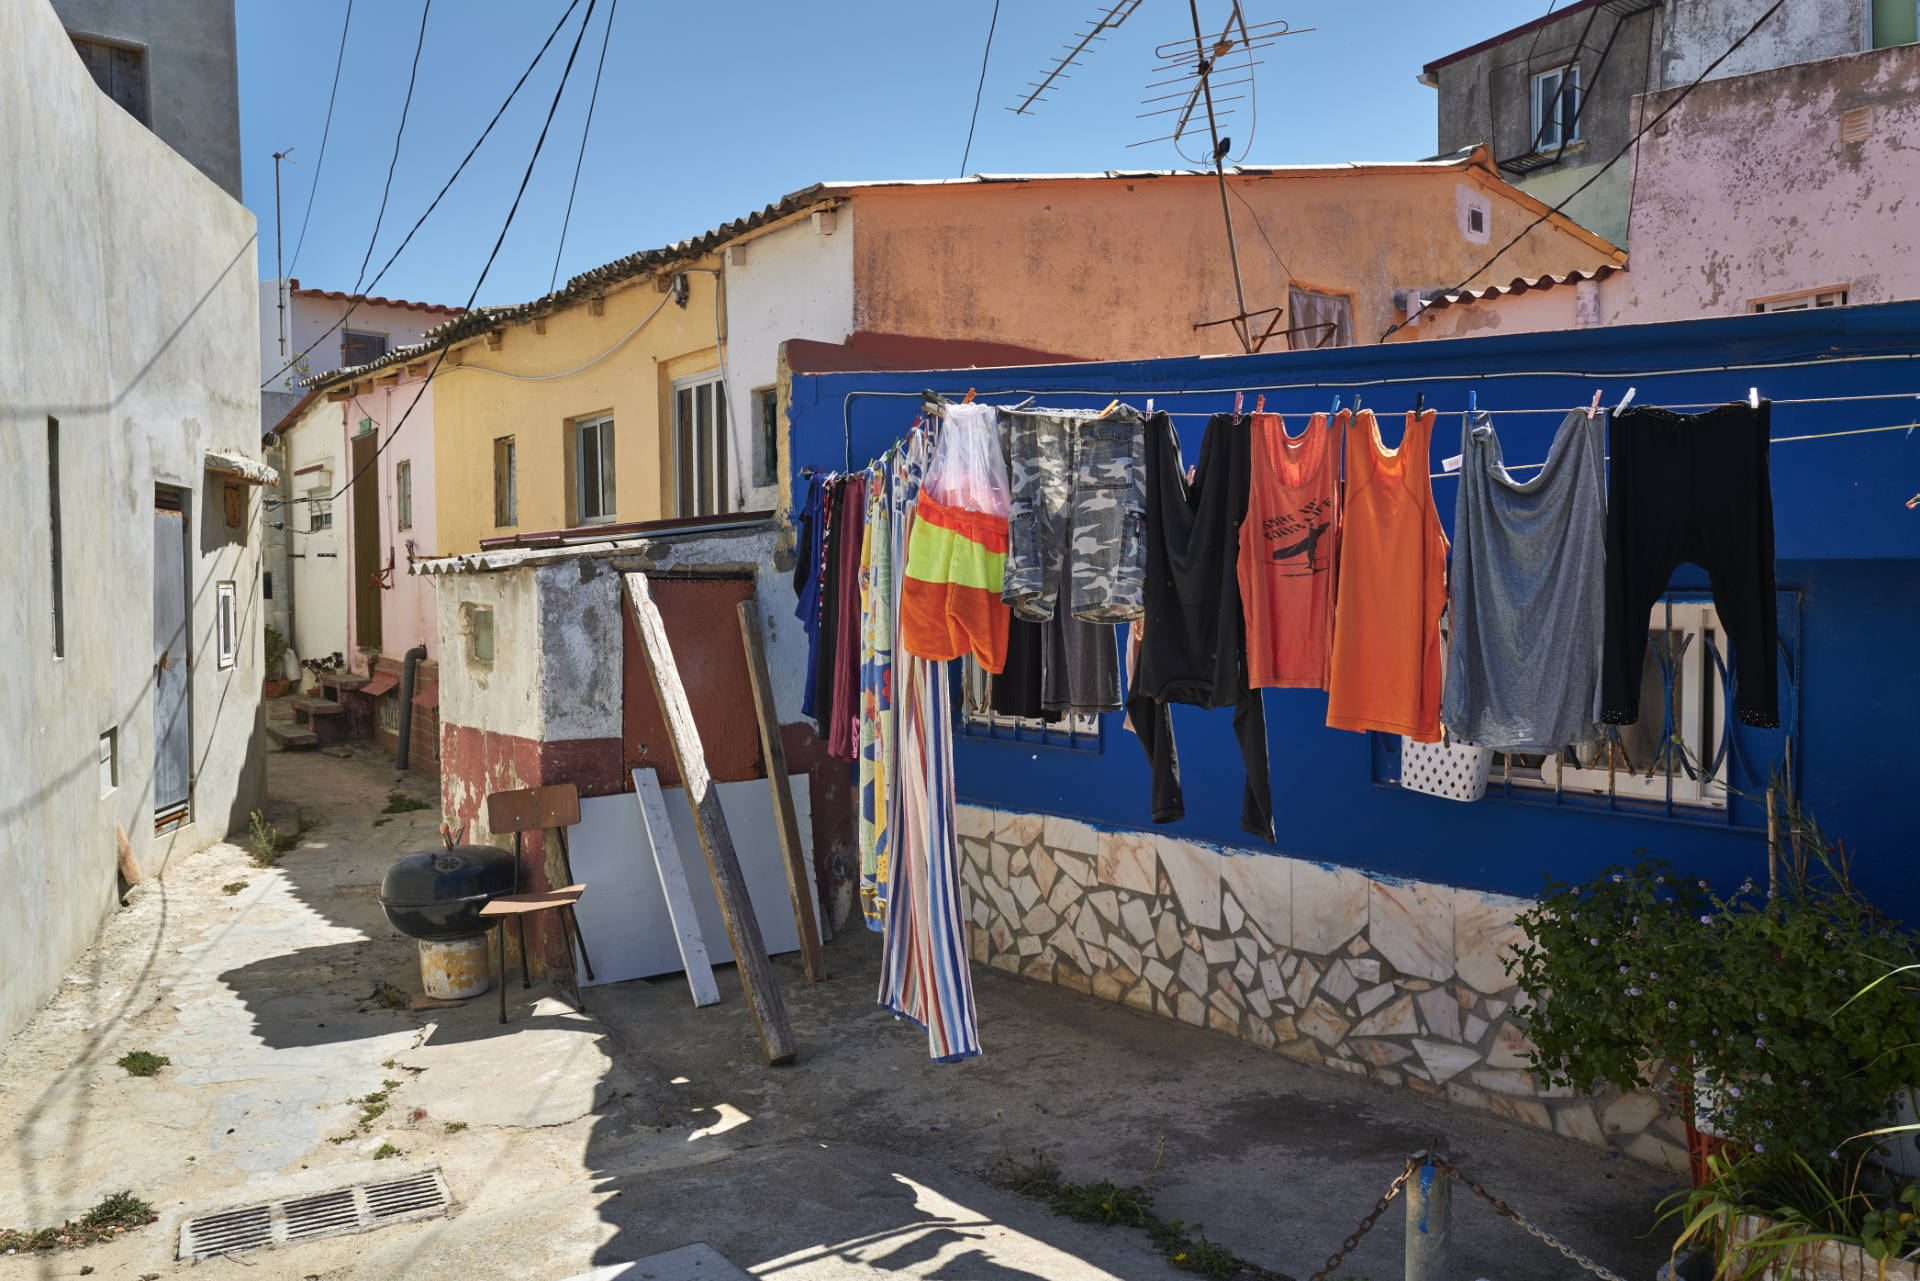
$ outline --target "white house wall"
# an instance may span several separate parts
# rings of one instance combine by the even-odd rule
[[[259,747],[262,618],[258,570],[263,502],[250,486],[238,527],[225,525],[224,478],[204,471],[206,453],[259,458],[254,218],[234,199],[96,89],[50,6],[31,0],[0,0],[0,173],[0,295],[15,323],[0,325],[0,534],[11,552],[0,569],[0,631],[12,644],[0,680],[0,935],[9,945],[0,991],[0,1040],[51,994],[116,904],[117,833],[123,830],[148,875],[241,827],[264,798],[264,760]],[[187,512],[192,802],[188,824],[154,838],[154,498],[157,485],[179,487]],[[64,656],[53,653],[48,420],[59,420]],[[215,663],[216,582],[236,584],[237,656],[226,670]],[[117,735],[117,777],[101,773],[101,736]]]
[[[331,528],[312,530],[312,507],[306,497],[326,476],[328,493],[336,492],[348,476],[341,405],[321,399],[314,401],[305,413],[282,433],[293,498],[282,518],[287,527],[289,588],[293,611],[293,633],[288,639],[297,660],[323,659],[334,653],[350,655],[347,603],[350,552],[348,512],[350,495],[333,500]],[[276,580],[276,592],[283,590]]]
[[[725,268],[727,335],[727,394],[734,411],[737,465],[750,469],[758,447],[758,426],[752,392],[776,384],[779,345],[790,337],[837,343],[844,342],[853,329],[853,216],[850,202],[820,221],[808,216],[746,242]],[[745,509],[777,508],[785,504],[783,485],[747,488]],[[830,224],[830,234],[816,229]]]

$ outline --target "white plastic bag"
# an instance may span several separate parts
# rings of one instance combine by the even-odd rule
[[[993,406],[967,403],[947,406],[945,422],[921,488],[941,504],[1007,519],[1010,515],[1010,496],[1004,458],[1000,447],[997,412]]]

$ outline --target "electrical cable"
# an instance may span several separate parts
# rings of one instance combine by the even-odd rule
[[[381,228],[402,143],[416,81],[418,65],[424,45],[424,37],[432,0],[424,0],[420,28],[412,61],[407,89],[398,126],[392,155],[373,229],[362,265],[351,292],[358,295]]]
[[[617,0],[611,0],[602,46],[591,93],[568,201],[550,278],[549,293],[553,292],[568,230],[577,187],[591,126],[607,50],[610,43],[612,26],[617,10]]]
[[[323,135],[295,250],[286,270],[289,279],[295,275],[323,166],[333,112],[344,59],[351,19],[352,0],[347,0],[341,38],[323,131]]]
[[[540,133],[509,210],[491,251],[469,296],[465,310],[471,310],[510,229],[542,150],[598,0],[588,0],[588,8],[565,65]],[[442,340],[435,361],[414,397],[393,428],[361,466],[331,498],[336,500],[346,493],[390,445],[421,400],[440,368],[455,338],[450,332]]]
[[[365,287],[370,290],[376,286],[448,192],[501,118],[581,1],[571,0],[568,6],[512,89],[455,170],[377,274]],[[293,368],[350,318],[364,298],[351,299],[343,314],[308,346],[260,384],[263,390],[288,370]]]
[[[1592,175],[1554,206],[1537,217],[1457,285],[1442,292],[1446,294],[1459,293],[1534,229],[1558,213],[1601,178],[1647,134],[1670,114],[1723,62],[1742,46],[1770,18],[1783,7],[1785,0],[1774,0],[1773,4],[1737,39],[1656,115],[1642,126],[1610,159],[1596,168]],[[1396,322],[1383,331],[1377,341],[1382,342],[1416,318],[1411,315],[1404,320]]]
[[[518,374],[481,365],[457,365],[450,368],[447,373],[466,371],[487,374],[519,381],[546,381],[566,378],[585,371],[604,361],[622,347],[653,319],[671,298],[670,294],[664,296],[646,316],[612,345],[585,363],[565,371],[541,375]]]
[[[974,105],[959,175],[965,178],[970,157],[971,144],[974,137],[994,33],[997,26],[997,18],[999,7],[999,0],[994,0],[989,30],[984,48],[979,80],[976,89],[976,99]]]

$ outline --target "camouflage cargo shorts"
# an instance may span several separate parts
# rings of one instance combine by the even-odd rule
[[[1002,598],[1019,617],[1045,622],[1055,615],[1065,574],[1073,616],[1089,623],[1119,623],[1142,617],[1145,555],[1143,419],[1125,407],[1099,420],[1083,412],[1024,410],[1002,411],[1010,479],[1011,516]]]

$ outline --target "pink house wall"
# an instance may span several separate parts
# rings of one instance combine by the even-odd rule
[[[355,393],[345,404],[345,432],[350,442],[363,418],[372,419],[373,429],[384,442],[399,423],[398,433],[373,462],[379,495],[380,563],[384,565],[391,550],[394,567],[390,589],[383,592],[381,614],[382,653],[397,659],[415,645],[426,644],[430,662],[438,659],[438,626],[433,579],[407,573],[408,559],[436,555],[433,429],[433,389],[418,378],[402,376],[398,383]],[[411,528],[399,529],[397,470],[401,461],[411,462]],[[350,580],[347,593],[348,637],[358,636],[357,604]],[[335,509],[351,513],[351,498],[343,497]],[[342,459],[351,459],[350,447],[344,447]],[[417,395],[420,402],[408,412]],[[353,665],[362,668],[356,654]]]

